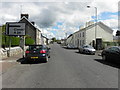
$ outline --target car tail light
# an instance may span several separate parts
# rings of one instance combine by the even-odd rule
[[[46,53],[46,50],[41,50],[40,53]]]
[[[30,51],[26,51],[25,53],[30,53]]]

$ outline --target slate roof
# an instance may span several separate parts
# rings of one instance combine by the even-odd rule
[[[26,20],[28,24],[34,28],[35,29],[36,29],[40,30],[32,24],[24,15],[19,22],[22,22],[22,20]]]

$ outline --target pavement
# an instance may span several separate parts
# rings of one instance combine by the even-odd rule
[[[4,73],[5,72],[12,67],[17,64],[18,64],[17,60],[21,58],[22,58],[22,53],[20,53],[20,54],[9,57],[4,59],[0,60],[0,69],[1,73]]]

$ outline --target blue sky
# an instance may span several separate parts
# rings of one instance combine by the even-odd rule
[[[103,20],[116,19],[118,19],[117,15],[118,17],[118,12],[104,12],[100,13],[98,16],[97,14],[97,19],[98,21]],[[92,16],[90,17],[94,20],[91,21],[95,21],[96,20],[96,16]]]

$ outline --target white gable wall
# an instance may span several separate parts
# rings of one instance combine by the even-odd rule
[[[106,30],[105,30],[98,25],[97,24],[96,37],[97,38],[102,38],[103,42],[104,41],[112,42],[113,40],[113,34],[109,32]],[[93,27],[89,29],[86,31],[86,44],[90,44],[94,39],[95,41],[95,27]]]

